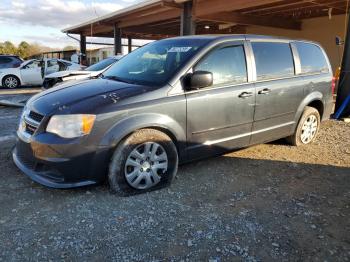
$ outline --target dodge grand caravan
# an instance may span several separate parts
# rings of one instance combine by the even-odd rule
[[[57,188],[70,188],[98,183],[108,178],[111,190],[123,194],[142,192],[162,187],[169,184],[176,175],[178,164],[231,151],[235,149],[286,137],[291,144],[296,146],[308,144],[314,140],[322,120],[329,118],[332,107],[332,94],[331,87],[332,71],[324,50],[317,44],[312,42],[250,35],[226,35],[222,36],[196,36],[172,38],[154,42],[132,52],[103,73],[101,77],[51,89],[32,97],[28,102],[23,112],[17,133],[18,141],[13,153],[14,163],[29,177],[46,186]]]

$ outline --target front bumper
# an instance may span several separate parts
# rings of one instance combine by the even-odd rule
[[[95,184],[103,181],[106,177],[108,164],[106,163],[106,159],[107,150],[98,150],[91,152],[84,152],[84,147],[80,148],[81,152],[77,153],[77,151],[73,152],[73,155],[69,153],[72,145],[60,145],[43,144],[33,140],[29,143],[25,142],[18,138],[15,149],[14,149],[12,154],[14,162],[19,169],[33,180],[43,185],[54,188],[69,188],[80,187]],[[76,148],[80,147],[77,145],[73,145]]]

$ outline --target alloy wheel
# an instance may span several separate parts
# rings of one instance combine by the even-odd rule
[[[10,76],[6,78],[4,82],[5,86],[5,87],[9,88],[13,88],[17,87],[18,83],[18,80],[14,77]]]

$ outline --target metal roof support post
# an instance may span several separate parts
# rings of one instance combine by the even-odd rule
[[[344,46],[344,50],[342,60],[341,72],[340,72],[338,88],[337,93],[337,95],[335,107],[335,112],[337,112],[340,107],[341,107],[343,103],[350,94],[350,16],[348,16],[347,27],[346,37]],[[342,116],[346,116],[350,115],[350,105],[342,111],[342,113],[337,117],[341,118]]]
[[[187,35],[194,35],[195,33],[196,23],[195,23],[192,10],[193,10],[193,1],[183,2],[183,7],[181,15],[181,24],[180,35],[184,36]]]
[[[122,37],[121,30],[116,23],[115,25],[114,23],[114,53],[115,55],[122,54]]]
[[[80,34],[80,64],[85,65],[86,65],[86,36],[82,34]]]
[[[128,53],[132,52],[132,39],[129,35],[128,38]]]

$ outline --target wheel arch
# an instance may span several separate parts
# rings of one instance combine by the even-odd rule
[[[154,129],[162,132],[166,134],[171,138],[175,145],[178,151],[179,158],[182,156],[185,149],[186,135],[185,129],[181,126],[178,122],[166,115],[149,113],[145,114],[135,115],[122,120],[123,121],[118,122],[105,134],[100,143],[101,146],[109,146],[113,151],[119,143],[125,138],[129,136],[133,133],[139,130],[144,129]]]
[[[322,119],[324,111],[324,109],[323,94],[320,92],[313,92],[306,96],[300,104],[297,110],[295,117],[295,122],[293,130],[295,130],[296,126],[297,126],[302,114],[304,111],[305,107],[310,106],[315,108],[319,111],[321,119]]]
[[[3,87],[3,83],[6,77],[12,76],[18,79],[19,83],[19,87],[20,86],[22,85],[22,81],[20,77],[20,76],[17,75],[13,73],[7,73],[9,74],[5,74],[1,79],[1,84]]]

